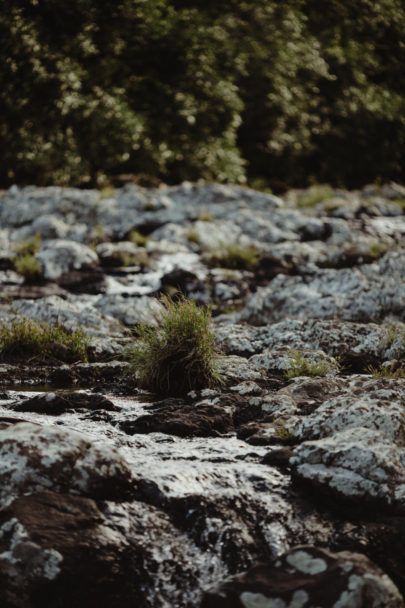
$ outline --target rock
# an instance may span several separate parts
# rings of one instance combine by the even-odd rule
[[[350,552],[333,553],[325,549],[302,545],[293,548],[272,563],[259,565],[224,583],[217,588],[206,593],[201,604],[201,608],[303,608],[307,606],[322,608],[403,608],[404,602],[397,588],[387,575],[364,555]]]
[[[134,592],[130,581],[132,576],[128,540],[102,513],[92,499],[53,492],[43,492],[18,498],[0,513],[0,604],[6,608],[29,608],[33,606],[91,608],[107,605],[112,608],[130,608],[134,601]]]
[[[138,417],[134,420],[126,420],[120,424],[120,428],[128,434],[160,432],[181,437],[208,436],[215,436],[233,429],[232,414],[222,407],[203,402],[198,404],[188,405],[181,399],[168,399],[154,404],[150,414]]]
[[[12,233],[13,240],[27,239],[38,234],[44,239],[66,239],[73,228],[71,226],[60,218],[50,214],[45,214],[38,217],[29,225],[20,228]]]
[[[106,499],[122,499],[130,495],[132,474],[127,463],[117,451],[106,446],[98,447],[85,437],[75,432],[53,426],[41,426],[29,423],[18,423],[7,429],[0,431],[0,505],[7,505],[14,496],[45,490],[65,492]]]
[[[157,299],[146,296],[125,296],[118,294],[109,294],[101,296],[94,304],[95,309],[107,316],[113,317],[127,326],[135,326],[141,323],[152,325],[156,324],[156,319],[162,311],[163,307]]]
[[[322,319],[338,317],[344,320],[357,321],[376,321],[388,315],[395,316],[400,320],[404,319],[405,284],[403,280],[403,267],[399,263],[399,255],[389,263],[390,258],[388,253],[379,263],[367,266],[367,272],[359,269],[319,270],[315,276],[301,277],[290,277],[279,275],[272,281],[270,286],[259,288],[248,300],[245,309],[239,314],[239,320],[259,325],[281,321],[284,317]],[[387,275],[390,268],[391,274]]]
[[[322,350],[312,350],[306,349],[292,350],[288,349],[278,350],[266,349],[260,354],[250,357],[249,361],[256,366],[265,370],[271,373],[294,373],[298,376],[326,376],[337,375],[340,370],[339,365],[335,359],[327,355]]]
[[[329,437],[312,441],[306,441],[295,448],[290,461],[294,468],[297,479],[304,481],[312,487],[331,497],[353,505],[361,510],[367,505],[373,505],[381,509],[405,513],[405,450],[396,446],[383,432],[361,427],[355,427],[336,433]]]
[[[250,380],[254,381],[265,378],[263,371],[245,358],[234,355],[230,356],[217,356],[217,368],[219,373],[227,385],[238,383],[242,380]]]
[[[349,364],[357,367],[361,366],[361,356],[365,365],[397,356],[403,348],[401,334],[405,334],[405,325],[398,323],[393,328],[392,324],[381,325],[374,323],[356,323],[347,321],[311,319],[307,320],[291,319],[286,319],[259,328],[251,325],[217,322],[214,327],[217,343],[224,349],[227,354],[236,354],[246,356],[262,353],[267,349],[271,351],[286,349],[293,350],[319,350],[334,357],[339,356]],[[363,366],[360,371],[365,371]]]
[[[31,412],[56,416],[63,413],[78,409],[93,410],[120,411],[121,410],[108,399],[102,395],[90,393],[72,392],[58,393],[58,394],[50,392],[29,398],[10,407],[13,411],[22,412]]]
[[[94,270],[90,272],[86,271],[77,271],[75,270],[61,276],[58,280],[59,285],[70,292],[73,293],[97,294],[104,293],[106,289],[105,275],[102,271]]]
[[[84,296],[82,300],[78,297],[73,298],[73,296],[62,298],[58,296],[49,296],[38,300],[21,300],[13,302],[13,310],[21,316],[53,324],[59,324],[71,330],[75,330],[79,327],[85,328],[87,334],[96,336],[113,338],[122,336],[124,332],[123,328],[117,320],[107,315],[103,315],[93,307],[90,299]]]
[[[73,270],[77,270],[94,266],[98,263],[98,256],[91,248],[83,244],[74,241],[61,239],[54,239],[44,243],[36,256],[43,268],[45,279],[56,279]]]
[[[405,446],[405,379],[392,379],[388,378],[372,379],[361,377],[342,383],[340,390],[331,397],[325,392],[325,400],[310,414],[302,417],[290,427],[295,436],[300,440],[316,439],[330,436],[338,432],[353,428],[360,427],[381,431],[387,437],[400,446]]]
[[[112,243],[108,242],[97,245],[96,251],[101,263],[103,267],[115,267],[126,266],[145,265],[147,261],[147,256],[145,248],[139,247],[130,241],[122,241],[118,243]]]

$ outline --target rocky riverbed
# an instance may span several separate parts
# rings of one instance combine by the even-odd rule
[[[7,326],[21,318],[60,324],[69,331],[81,328],[89,335],[88,361],[66,361],[62,350],[46,360],[5,355],[0,362],[0,605],[4,608],[308,608],[405,607],[405,188],[394,184],[351,192],[318,188],[287,193],[283,198],[241,187],[187,184],[150,190],[131,185],[103,192],[56,188],[14,187],[0,194],[0,317]],[[183,398],[154,395],[140,389],[122,354],[133,338],[131,328],[142,322],[152,323],[161,306],[159,294],[173,295],[178,290],[202,305],[211,304],[223,387],[192,392]],[[23,275],[17,259],[28,242],[39,273]],[[235,247],[248,255],[235,263]]]

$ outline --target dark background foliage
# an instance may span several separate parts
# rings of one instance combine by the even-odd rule
[[[100,2],[96,0],[2,0],[0,27],[0,186],[23,183],[93,186],[117,180],[119,175],[131,175],[140,182],[175,182],[200,179],[248,183],[277,190],[318,181],[352,188],[374,180],[404,179],[402,158],[405,147],[405,6],[403,0],[284,0],[280,2],[273,0],[121,0]]]

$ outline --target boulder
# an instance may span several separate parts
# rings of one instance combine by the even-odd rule
[[[94,250],[86,245],[71,240],[61,239],[54,239],[45,242],[36,256],[43,268],[45,278],[54,280],[71,271],[94,266],[98,263],[98,257]]]
[[[200,606],[202,608],[304,608],[308,607],[327,608],[404,608],[404,601],[396,586],[387,575],[364,555],[350,552],[333,553],[325,549],[302,545],[291,549],[272,563],[259,565],[238,576],[223,583],[217,588],[206,593]]]
[[[356,427],[338,432],[327,438],[303,442],[294,449],[290,462],[294,469],[296,478],[331,498],[350,504],[361,511],[368,505],[394,512],[405,513],[405,450],[397,446],[383,432],[362,427]]]
[[[54,426],[44,426],[28,423],[19,423],[0,431],[0,505],[8,504],[13,497],[40,491],[50,490],[106,499],[113,498],[120,500],[130,495],[132,479],[130,468],[118,451],[105,445],[98,446],[84,436],[72,431]]]

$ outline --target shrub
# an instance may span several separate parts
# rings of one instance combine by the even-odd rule
[[[87,361],[87,351],[89,344],[89,339],[82,329],[69,332],[57,324],[52,326],[44,322],[39,322],[29,319],[23,318],[13,322],[10,326],[4,323],[0,327],[0,360],[9,357],[23,359],[34,357],[42,359],[53,359],[71,362],[79,360]]]
[[[34,255],[28,253],[21,256],[17,256],[13,261],[16,271],[24,277],[26,283],[35,283],[40,281],[43,277],[43,270],[40,262],[36,259]]]
[[[207,261],[211,265],[217,267],[244,270],[251,270],[257,265],[259,252],[253,247],[243,247],[237,244],[226,244],[221,246],[219,250],[209,252]]]
[[[154,392],[171,395],[182,395],[192,390],[215,386],[221,382],[215,363],[216,353],[214,346],[214,337],[210,329],[211,314],[209,310],[197,307],[195,302],[181,297],[176,301],[164,296],[162,302],[164,309],[156,319],[157,325],[152,327],[142,323],[136,330],[137,340],[128,348],[126,353],[131,364],[131,369],[136,372],[140,385]]]
[[[305,359],[300,353],[296,351],[292,351],[291,354],[292,358],[290,361],[291,365],[290,369],[285,372],[285,376],[290,379],[299,376],[324,376],[328,373],[330,366],[326,361],[312,362]]]

